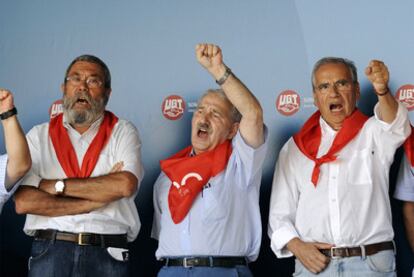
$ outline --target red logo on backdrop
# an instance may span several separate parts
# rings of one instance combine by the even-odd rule
[[[279,112],[280,113],[286,116],[290,116],[292,115],[298,111],[300,107],[300,96],[295,91],[291,90],[287,90],[280,93],[276,101],[276,108]]]
[[[161,108],[164,117],[170,120],[177,120],[181,118],[185,110],[185,102],[183,98],[177,95],[171,95],[167,97],[166,97],[163,102]]]
[[[396,94],[396,99],[398,100],[405,105],[408,110],[410,111],[414,109],[414,85],[408,84],[406,85],[404,85],[399,88]]]
[[[53,103],[52,104],[49,109],[49,115],[51,119],[58,115],[59,114],[63,112],[63,103],[62,99],[58,99],[60,100],[57,100]]]

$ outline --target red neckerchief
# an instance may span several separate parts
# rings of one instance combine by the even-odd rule
[[[58,115],[50,120],[49,129],[49,135],[53,144],[56,155],[61,166],[68,178],[85,178],[90,176],[98,161],[99,155],[108,142],[115,124],[118,122],[118,118],[112,113],[106,110],[105,112],[104,118],[96,135],[87,150],[82,162],[81,168],[79,168],[79,163],[74,149],[66,129],[63,125],[63,114]]]
[[[215,176],[226,168],[230,156],[232,152],[231,140],[227,140],[214,149],[210,151],[193,156],[189,156],[192,150],[191,146],[184,149],[167,159],[159,161],[162,170],[169,178],[172,182],[169,192],[168,201],[170,211],[173,222],[177,224],[183,220],[189,211],[195,198],[201,191],[204,185],[208,182],[210,178]]]
[[[315,112],[305,123],[301,130],[293,137],[296,144],[303,154],[315,162],[312,174],[312,178],[311,180],[315,187],[318,182],[320,171],[320,166],[324,163],[335,161],[337,157],[334,155],[338,152],[350,142],[359,132],[364,124],[369,118],[356,109],[350,116],[345,119],[341,128],[337,134],[328,152],[320,158],[316,158],[321,141],[320,115],[319,111]]]
[[[406,157],[407,157],[407,159],[414,168],[414,132],[413,134],[414,129],[412,125],[411,127],[411,133],[409,137],[406,140],[403,145]]]

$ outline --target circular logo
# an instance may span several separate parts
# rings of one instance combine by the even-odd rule
[[[177,95],[171,95],[166,97],[163,101],[161,108],[162,113],[166,119],[173,120],[177,120],[181,118],[185,110],[185,102],[183,98]]]
[[[298,111],[300,107],[300,96],[295,91],[291,90],[286,90],[282,92],[281,92],[277,98],[276,103],[276,107],[277,111],[283,115],[287,116],[291,116],[292,115]]]
[[[397,91],[396,95],[396,99],[398,100],[405,105],[408,110],[410,111],[414,109],[414,85],[408,84],[401,86]]]
[[[56,116],[61,113],[63,113],[63,101],[64,100],[60,99],[52,103],[52,104],[49,109],[49,113],[50,119],[54,118]]]

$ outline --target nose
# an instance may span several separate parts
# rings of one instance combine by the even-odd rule
[[[82,79],[81,81],[80,79],[79,87],[78,85],[79,90],[84,91],[88,91],[89,88],[87,84],[87,79]]]
[[[336,84],[333,84],[331,87],[330,91],[329,92],[329,96],[334,97],[338,96],[339,94],[338,89]]]

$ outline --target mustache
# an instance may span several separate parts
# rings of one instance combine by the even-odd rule
[[[94,100],[92,98],[89,94],[89,93],[82,91],[84,92],[80,92],[76,93],[76,95],[72,97],[65,97],[67,102],[67,106],[68,108],[73,106],[78,100],[82,99],[86,100],[89,104],[93,104]]]
[[[207,131],[207,133],[211,133],[212,130],[209,124],[205,123],[197,123],[197,129],[200,130],[198,129],[203,129]]]

